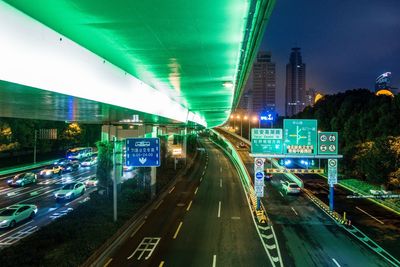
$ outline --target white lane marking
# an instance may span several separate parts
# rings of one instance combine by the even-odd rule
[[[222,189],[222,177],[220,180],[220,186]]]
[[[222,167],[220,167],[220,173],[222,173]]]
[[[169,194],[175,189],[175,185],[169,192]]]
[[[161,204],[162,204],[163,200],[162,198],[154,209],[156,209],[154,210],[158,209]]]
[[[13,229],[8,231],[1,235],[0,234],[0,238],[4,236],[13,232],[17,232],[15,231],[33,222],[33,220],[30,221],[25,223]]]
[[[145,237],[133,253],[128,257],[127,256],[127,260],[131,259],[137,252],[141,252],[137,259],[139,261],[146,252],[148,253],[146,257],[145,258],[146,260],[150,258],[152,254],[155,249],[161,238],[149,237]]]
[[[177,236],[183,223],[182,221],[181,221],[173,237],[173,239],[176,239]]]
[[[333,258],[332,259],[334,263],[335,263],[337,267],[341,267],[337,261]]]
[[[192,204],[192,200],[191,200],[186,210],[186,211],[190,211],[189,210]]]
[[[110,264],[113,259],[111,257],[104,265],[103,267],[106,267]]]
[[[130,237],[133,237],[145,223],[145,221],[143,221],[136,229],[131,235]]]
[[[217,217],[220,218],[221,208],[221,201],[219,201],[218,215]]]
[[[213,255],[213,262],[212,267],[216,267],[216,255]]]
[[[282,192],[279,191],[280,194],[283,198],[284,196],[282,193]]]
[[[194,193],[194,194],[198,194],[197,193],[199,187],[197,187]]]
[[[292,206],[291,208],[296,215],[298,216],[298,214],[294,208]]]
[[[356,210],[357,209],[364,213],[375,220],[382,224],[383,224],[385,223],[375,217],[371,215],[365,211],[360,208],[356,206]]]

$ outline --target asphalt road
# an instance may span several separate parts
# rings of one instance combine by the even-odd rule
[[[350,199],[346,197],[353,194],[353,193],[339,186],[335,186],[334,209],[340,213],[346,212],[347,216],[352,222],[352,224],[356,226],[382,247],[394,256],[400,259],[400,248],[399,244],[400,236],[400,215],[386,209],[366,199]],[[298,175],[304,182],[305,188],[309,189],[316,196],[327,204],[329,203],[329,190],[326,179],[318,175],[310,174],[306,175]]]
[[[270,266],[268,257],[258,235],[238,176],[234,168],[226,156],[209,141],[203,141],[207,154],[203,152],[196,169],[188,176],[178,180],[176,184],[163,199],[159,200],[153,211],[132,233],[130,238],[124,243],[117,250],[107,261],[107,266]]]
[[[304,194],[296,195],[287,195],[282,191],[281,180],[286,180],[285,176],[275,174],[271,182],[266,182],[265,193],[266,197],[261,199],[266,208],[269,217],[274,227],[280,247],[283,260],[285,266],[390,266],[386,261],[342,229],[332,220],[308,199]],[[247,149],[239,149],[238,152],[246,166],[249,173],[253,178],[254,159],[250,157]],[[224,133],[224,136],[234,144],[238,143],[238,140],[230,135]],[[264,164],[268,165],[268,161]]]
[[[34,204],[38,207],[38,211],[34,219],[18,223],[14,229],[0,229],[0,248],[11,245],[17,242],[21,239],[29,235],[42,226],[52,222],[58,218],[66,215],[82,202],[86,201],[88,194],[95,189],[89,187],[84,195],[68,202],[56,202],[53,194],[65,184],[75,181],[83,182],[91,177],[95,176],[96,170],[96,166],[79,169],[75,171],[50,178],[39,178],[37,184],[32,184],[21,187],[9,187],[6,181],[14,176],[2,177],[0,180],[0,208],[4,208],[11,205],[20,203],[23,204]],[[32,171],[35,172],[39,171],[39,169]]]

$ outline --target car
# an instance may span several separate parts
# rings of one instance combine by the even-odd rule
[[[239,142],[237,146],[239,148],[247,148],[247,145],[243,142]]]
[[[264,180],[269,181],[272,179],[273,175],[268,173],[264,171]]]
[[[61,175],[63,170],[63,167],[59,166],[51,166],[53,167],[48,167],[40,171],[39,175],[42,177],[51,177],[57,174],[57,175]]]
[[[8,180],[7,182],[9,186],[20,186],[22,187],[28,184],[35,183],[37,182],[37,175],[31,172],[25,172],[27,173],[23,173],[15,175],[13,178]]]
[[[70,160],[68,159],[62,158],[64,159],[60,159],[54,162],[54,165],[57,166],[64,166],[70,162]]]
[[[0,228],[8,228],[6,227],[12,228],[18,223],[24,220],[28,219],[32,219],[36,214],[38,210],[38,209],[36,205],[26,204],[16,204],[0,210]]]
[[[286,194],[299,194],[301,191],[301,189],[296,183],[287,181],[283,181],[282,183],[282,187]]]
[[[71,161],[65,165],[63,167],[63,171],[68,172],[69,172],[79,169],[80,165],[80,162],[75,160],[74,160],[72,161]]]
[[[93,187],[97,186],[98,182],[99,182],[97,178],[91,178],[87,180],[84,182],[84,183],[86,187]]]
[[[132,166],[128,166],[124,165],[123,168],[123,172],[129,172],[133,170],[135,168]]]
[[[56,201],[63,200],[68,200],[73,199],[76,197],[83,195],[86,189],[85,185],[81,182],[72,182],[74,183],[69,183],[63,186],[60,190],[56,191],[54,195],[56,200]]]
[[[96,163],[97,165],[97,157],[92,157],[94,158],[89,158],[85,159],[82,163],[81,161],[81,166],[84,167],[90,167],[95,165]]]

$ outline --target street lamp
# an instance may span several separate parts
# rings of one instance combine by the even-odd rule
[[[238,114],[236,118],[239,119],[240,119],[240,134],[242,137],[242,120],[240,115]]]
[[[249,135],[248,136],[249,141],[250,139],[250,119],[249,121],[248,118],[248,117],[246,114],[243,119],[244,119],[246,122],[248,119],[248,130]]]

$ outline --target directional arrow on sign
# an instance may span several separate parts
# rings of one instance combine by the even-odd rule
[[[145,158],[139,158],[139,162],[142,164],[146,164],[144,163],[148,160]]]

